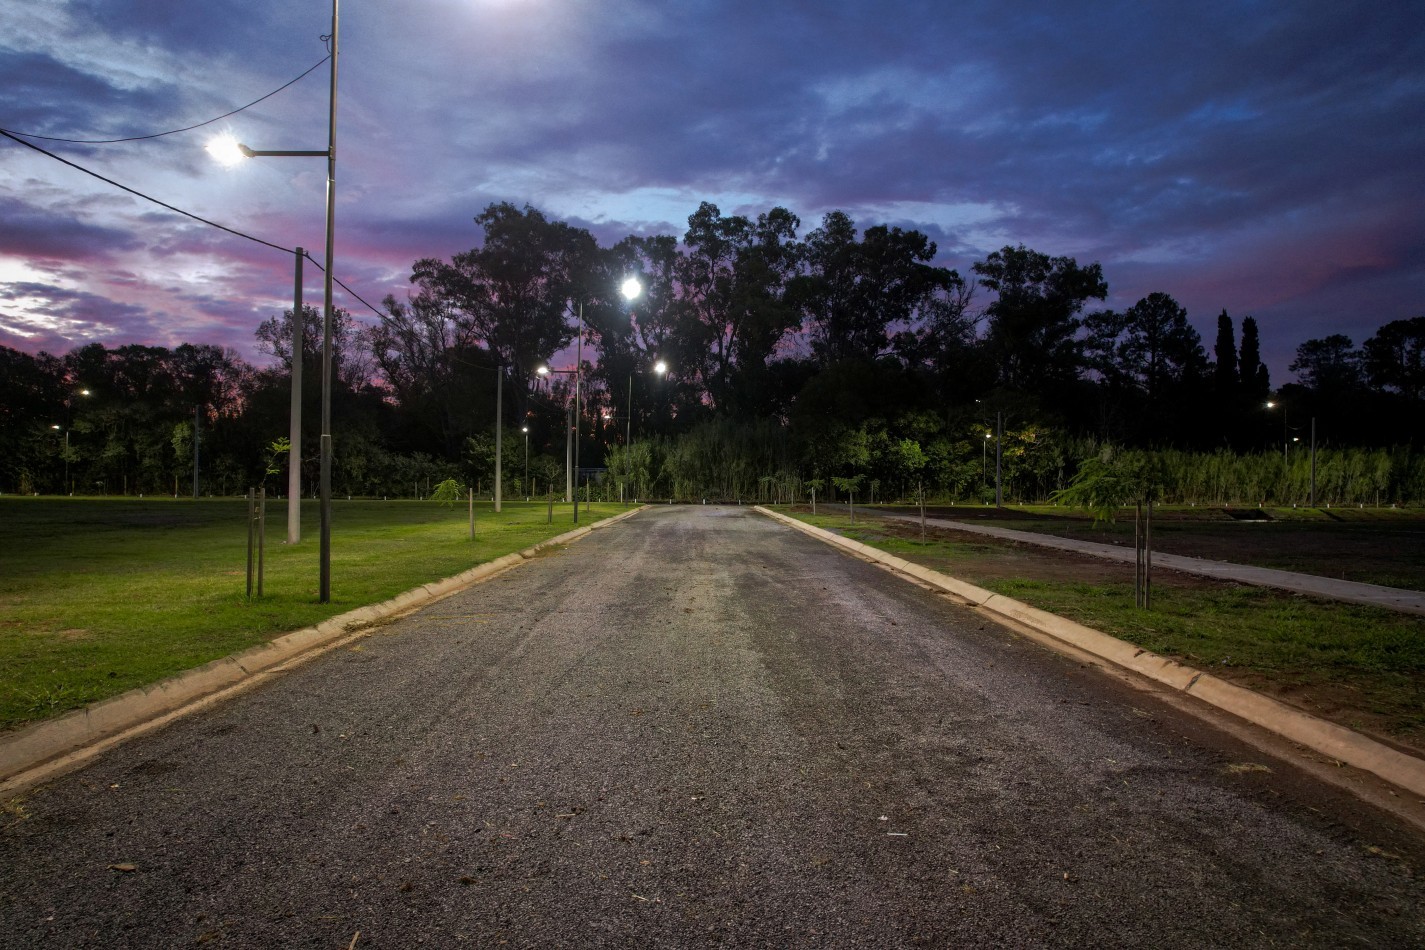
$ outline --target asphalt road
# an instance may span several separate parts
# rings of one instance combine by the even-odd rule
[[[1424,843],[1407,828],[1112,677],[1016,636],[970,610],[740,508],[657,508],[401,620],[228,703],[129,744],[0,811],[0,947],[352,947],[424,946],[1152,946],[1425,946]]]

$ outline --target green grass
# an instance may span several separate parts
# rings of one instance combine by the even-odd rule
[[[239,500],[38,499],[9,496],[0,499],[0,729],[11,728],[151,683],[234,652],[530,546],[573,528],[570,505],[555,505],[553,525],[547,525],[545,504],[507,503],[498,517],[489,503],[477,505],[475,542],[469,540],[467,507],[412,501],[337,501],[332,512],[331,604],[318,604],[318,510],[315,502],[303,502],[303,538],[297,546],[286,546],[286,503],[268,503],[264,598],[246,599],[246,502]],[[581,525],[627,510],[621,506],[596,504],[591,512],[580,509]]]
[[[924,541],[898,533],[895,527],[862,516],[853,527],[845,517],[797,515],[803,520],[1099,630],[1152,651],[1295,700],[1314,711],[1358,728],[1370,725],[1405,742],[1425,744],[1425,618],[1363,606],[1314,600],[1267,589],[1219,583],[1168,584],[1160,574],[1151,611],[1134,607],[1131,564],[1123,566],[1121,582],[1103,580],[1105,566],[1091,563],[1083,572],[1085,579],[1042,580],[1025,577],[999,543],[960,542],[932,532]],[[1073,574],[1072,563],[1059,558],[1056,569]],[[1034,558],[1035,553],[1016,547],[1013,558]]]

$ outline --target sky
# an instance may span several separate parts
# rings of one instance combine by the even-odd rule
[[[939,263],[970,277],[970,265],[1007,244],[1102,264],[1116,310],[1158,290],[1182,302],[1211,352],[1218,313],[1257,319],[1274,385],[1291,379],[1287,368],[1300,342],[1342,332],[1359,344],[1386,322],[1425,314],[1425,3],[1397,0],[1358,5],[1314,0],[1222,0],[1109,2],[924,0],[343,0],[340,10],[335,274],[369,303],[407,294],[412,261],[467,251],[480,240],[472,219],[492,202],[508,201],[591,230],[605,247],[630,234],[681,234],[702,200],[748,216],[786,206],[810,232],[830,210],[844,210],[863,228],[881,223],[922,230],[937,242]],[[178,215],[0,137],[0,346],[61,354],[83,344],[226,345],[257,361],[253,330],[292,302],[292,256]],[[154,134],[206,121],[272,92],[324,58],[333,9],[327,0],[0,0],[0,129],[61,138],[102,139]],[[258,150],[326,147],[329,74],[325,65],[279,94],[204,129],[124,144],[84,145],[29,139],[66,160],[181,209],[279,246],[324,255],[325,162],[318,158],[256,158],[225,169],[203,147],[221,131]],[[306,266],[306,302],[321,304],[321,274]],[[372,311],[339,290],[337,304],[374,321]]]

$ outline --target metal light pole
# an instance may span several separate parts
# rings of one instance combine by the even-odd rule
[[[1311,419],[1311,455],[1309,507],[1315,507],[1316,473],[1316,427],[1314,415]]]
[[[578,311],[579,327],[578,340],[576,346],[575,391],[575,407],[573,437],[573,523],[578,524],[579,520],[578,477],[580,448],[579,444],[580,438],[582,407],[581,399],[582,361],[582,341],[585,330],[583,311],[584,304],[581,299]]]
[[[495,513],[500,513],[502,509],[502,430],[503,412],[502,408],[503,376],[503,366],[497,366],[497,403],[496,448],[494,482],[494,493],[493,504]]]
[[[997,411],[996,416],[997,433],[996,438],[996,508],[1002,507],[1002,440],[1003,428],[1002,411]]]
[[[522,426],[522,432],[524,435],[524,475],[523,484],[527,498],[530,496],[528,456],[529,452],[529,430],[528,426]]]
[[[574,452],[574,421],[571,407],[566,412],[566,424],[564,430],[566,438],[566,493],[565,498],[566,504],[572,500],[574,488],[573,478]],[[536,375],[547,378],[554,373],[575,374],[577,370],[554,370],[545,365],[541,365],[536,368]]]
[[[328,132],[328,147],[324,150],[255,150],[226,138],[209,143],[208,151],[222,162],[232,163],[244,157],[325,157],[327,161],[323,332],[321,378],[320,501],[319,602],[330,602],[330,529],[332,454],[331,418],[331,387],[333,368],[333,309],[336,157],[336,123],[338,96],[339,22],[339,0],[332,0],[331,28],[330,39],[330,74]],[[300,320],[300,313],[294,313],[294,321]],[[299,452],[299,446],[293,445],[293,451]]]
[[[332,448],[331,433],[331,400],[333,293],[337,94],[339,35],[338,0],[332,0],[331,52],[330,69],[328,171],[326,193],[326,267],[324,275],[324,308],[322,382],[321,478],[320,576],[319,602],[330,602],[330,520]]]
[[[193,438],[193,497],[196,501],[200,497],[199,474],[200,442],[200,412],[201,406],[195,404]]]

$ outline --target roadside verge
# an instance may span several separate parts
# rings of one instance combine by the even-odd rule
[[[646,505],[590,525],[580,527],[522,550],[476,566],[457,575],[409,590],[383,602],[352,610],[311,627],[298,630],[180,674],[0,736],[0,793],[11,793],[77,767],[108,748],[316,656],[341,643],[364,634],[377,623],[416,610],[534,558],[547,549],[572,542],[592,532],[631,517]]]
[[[994,613],[1118,666],[1133,671],[1329,757],[1371,773],[1415,795],[1425,797],[1425,762],[1346,728],[1285,705],[1273,699],[1080,624],[954,578],[867,545],[757,505],[758,512],[823,541],[942,589],[978,608]]]

